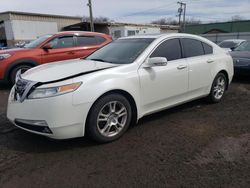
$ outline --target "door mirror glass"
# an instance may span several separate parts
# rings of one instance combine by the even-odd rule
[[[42,49],[47,50],[52,49],[52,48],[51,44],[48,43],[42,47],[44,48]]]
[[[144,68],[145,67],[149,67],[160,66],[166,66],[168,61],[167,60],[165,57],[151,57],[153,58],[149,58],[145,64]]]

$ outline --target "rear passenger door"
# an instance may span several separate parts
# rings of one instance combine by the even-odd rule
[[[205,43],[195,39],[187,38],[183,38],[182,37],[181,42],[183,48],[184,56],[186,59],[188,63],[189,69],[189,93],[194,96],[192,97],[198,96],[204,94],[205,91],[207,91],[208,87],[211,87],[212,79],[212,65],[214,61],[213,56],[213,51],[211,46]]]
[[[85,36],[81,35],[82,36],[77,36],[75,37],[76,41],[75,56],[78,58],[85,57],[87,56],[101,47],[106,41],[106,39],[102,37],[98,36],[93,36],[89,35]]]

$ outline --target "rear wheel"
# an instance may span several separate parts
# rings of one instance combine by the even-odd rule
[[[128,100],[123,96],[119,94],[111,94],[103,97],[98,100],[93,106],[90,111],[87,122],[86,129],[89,136],[94,140],[98,142],[103,143],[110,142],[115,140],[122,136],[126,131],[131,123],[132,115],[132,111],[131,106]]]
[[[213,82],[212,87],[210,93],[208,97],[209,102],[213,103],[217,103],[220,102],[224,95],[227,85],[227,81],[226,76],[222,73],[218,73]]]
[[[17,72],[21,70],[21,73],[23,73],[27,71],[29,69],[33,67],[29,65],[19,65],[13,69],[10,73],[9,78],[9,82],[12,86],[13,85],[15,84],[16,76]]]

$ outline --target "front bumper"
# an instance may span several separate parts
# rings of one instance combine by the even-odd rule
[[[72,93],[67,94],[54,97],[39,99],[25,100],[21,103],[14,100],[13,88],[9,97],[7,112],[7,116],[10,121],[16,126],[27,131],[37,134],[46,136],[55,139],[66,139],[84,136],[85,130],[85,126],[86,118],[91,107],[93,103],[85,103],[77,105],[73,105],[72,101],[73,97]],[[27,122],[31,122],[42,121],[46,122],[47,126],[29,123],[21,124],[17,121],[20,120]],[[46,126],[51,132],[44,131]]]

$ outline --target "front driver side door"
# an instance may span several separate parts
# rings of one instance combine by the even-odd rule
[[[167,66],[156,66],[148,68],[141,66],[139,70],[139,73],[141,85],[141,102],[143,106],[143,109],[146,114],[168,107],[181,102],[185,100],[185,95],[188,90],[188,65],[185,59],[182,58],[182,52],[180,43],[180,39],[170,39],[161,43],[153,52],[149,57],[166,57],[168,61]]]
[[[43,50],[42,59],[42,63],[46,63],[50,62],[66,60],[71,59],[77,58],[75,56],[74,48],[75,44],[74,39],[72,35],[68,35],[64,36],[57,37],[48,42],[48,44],[50,44],[52,48],[53,49],[46,49]]]

